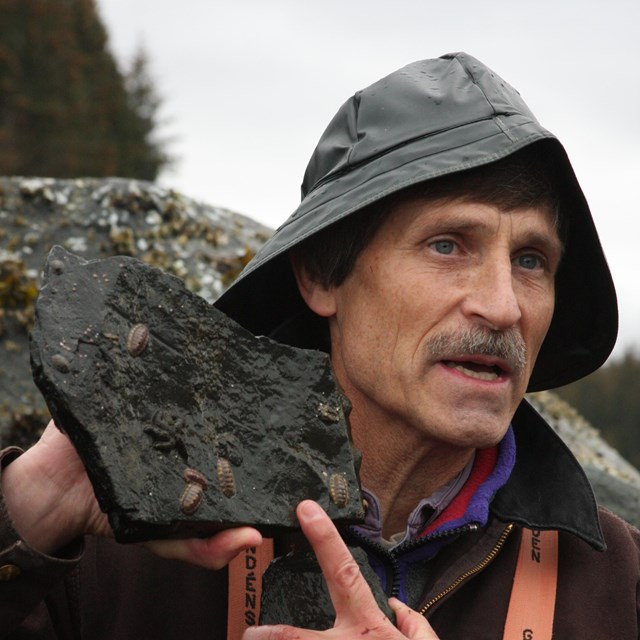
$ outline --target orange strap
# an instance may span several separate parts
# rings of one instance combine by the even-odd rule
[[[505,627],[503,640],[551,640],[554,615],[557,583],[558,535],[556,531],[542,531],[523,529],[519,553]],[[226,640],[240,640],[246,628],[258,624],[262,586],[262,575],[273,558],[273,539],[264,539],[261,546],[248,549],[229,563],[228,623]]]
[[[252,547],[240,554],[229,563],[227,633],[227,640],[240,640],[247,627],[258,624],[262,589],[262,575],[274,556],[273,547],[273,540],[265,538],[259,547]]]
[[[551,640],[554,616],[557,581],[558,549],[558,531],[543,531],[523,529],[518,558],[504,632],[503,640]]]

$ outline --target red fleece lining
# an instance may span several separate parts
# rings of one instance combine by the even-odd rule
[[[489,477],[495,468],[498,457],[498,446],[477,451],[473,467],[469,476],[464,486],[458,494],[442,513],[438,517],[435,521],[431,523],[424,529],[420,535],[424,536],[432,532],[447,522],[457,520],[463,516],[472,498],[476,491]]]

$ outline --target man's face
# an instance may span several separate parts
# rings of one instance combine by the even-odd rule
[[[525,391],[534,363],[550,323],[554,307],[554,277],[561,255],[561,245],[551,213],[543,208],[528,208],[505,212],[489,205],[451,199],[434,202],[408,201],[395,208],[357,260],[353,271],[341,286],[323,289],[310,299],[312,308],[329,318],[332,346],[332,363],[338,380],[353,404],[352,423],[379,421],[399,427],[398,432],[464,447],[486,447],[500,441]]]

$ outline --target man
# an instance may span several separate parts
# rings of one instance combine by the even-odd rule
[[[480,62],[462,53],[409,65],[357,94],[343,106],[324,133],[306,171],[301,205],[217,305],[256,334],[267,334],[285,343],[329,350],[337,379],[354,406],[350,418],[355,445],[363,452],[361,478],[368,507],[364,524],[342,534],[364,548],[392,602],[397,629],[381,613],[335,528],[315,503],[305,501],[297,508],[300,524],[319,558],[336,611],[336,625],[327,636],[386,638],[501,638],[507,624],[521,540],[531,540],[531,559],[539,565],[541,530],[558,531],[557,598],[530,613],[533,625],[546,616],[557,638],[638,638],[639,533],[604,510],[598,514],[588,482],[570,453],[524,400],[524,391],[550,388],[576,380],[600,366],[613,348],[617,323],[615,294],[589,210],[561,144],[539,125],[516,92]],[[50,426],[40,443],[24,454],[4,451],[2,481],[6,513],[0,521],[0,560],[8,581],[0,586],[0,614],[4,629],[37,628],[36,637],[187,637],[223,637],[226,596],[224,571],[209,571],[158,559],[135,547],[120,547],[104,537],[89,537],[80,562],[82,534],[110,535],[82,468],[65,438]],[[159,554],[219,570],[241,549],[261,542],[258,532],[243,527],[204,541],[163,542],[149,545]],[[317,631],[280,626],[249,629],[251,638],[316,638]]]

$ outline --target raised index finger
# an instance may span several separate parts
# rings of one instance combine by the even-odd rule
[[[336,623],[343,622],[347,619],[352,622],[384,616],[378,607],[373,595],[356,562],[331,520],[320,506],[312,501],[303,501],[298,505],[297,514],[302,530],[313,548],[325,578],[336,613]]]

